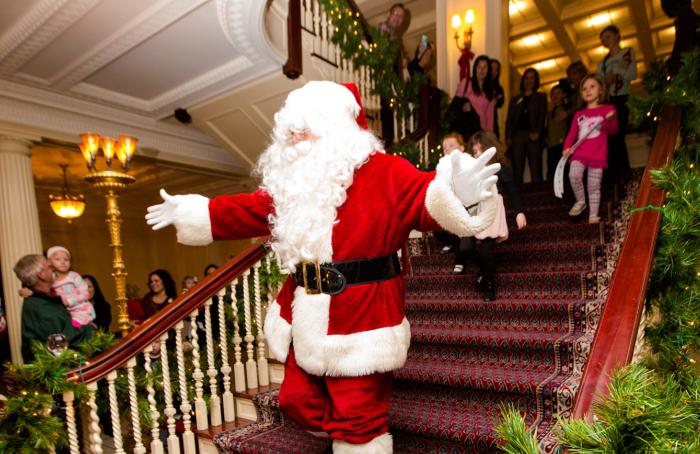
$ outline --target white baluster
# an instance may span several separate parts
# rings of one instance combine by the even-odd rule
[[[254,356],[254,347],[253,343],[255,339],[252,333],[252,324],[250,306],[251,305],[250,300],[248,278],[250,274],[250,270],[246,270],[243,275],[244,313],[245,326],[246,334],[244,338],[246,342],[247,361],[245,365],[247,386],[250,389],[257,388],[257,368]]]
[[[217,308],[219,317],[219,338],[222,362],[221,371],[224,391],[222,395],[222,402],[225,422],[231,422],[235,420],[235,409],[233,395],[230,390],[230,375],[231,369],[228,358],[227,332],[226,328],[225,307],[224,299],[226,294],[227,286],[220,290],[218,295],[219,301]]]
[[[69,449],[71,454],[80,454],[80,449],[77,428],[75,413],[75,409],[73,405],[74,399],[74,393],[69,390],[63,392],[63,399],[66,406],[66,421],[68,436]]]
[[[320,15],[319,11],[320,7],[318,1],[314,1],[313,10],[313,25],[314,23],[313,29],[314,33],[313,44],[313,53],[319,53],[321,45],[320,20]]]
[[[129,394],[129,398],[132,421],[132,428],[135,446],[133,452],[136,454],[145,454],[147,450],[143,444],[142,437],[139,415],[136,382],[134,372],[134,368],[136,365],[136,358],[134,356],[126,362],[127,372],[127,378]]]
[[[328,26],[328,17],[327,13],[324,8],[321,12],[320,17],[321,38],[320,45],[320,55],[324,58],[329,59],[328,47],[329,41]]]
[[[88,418],[89,418],[88,425],[88,436],[90,447],[91,454],[103,454],[101,431],[99,423],[99,417],[97,413],[96,395],[97,387],[97,382],[87,383],[88,394],[87,405],[89,409]]]
[[[221,406],[220,399],[218,395],[217,380],[217,373],[215,365],[214,343],[212,334],[211,307],[213,303],[213,297],[206,301],[204,306],[205,314],[205,328],[207,359],[207,374],[209,378],[210,390],[210,425],[217,426],[221,424]]]
[[[253,277],[254,293],[255,314],[256,324],[258,328],[257,343],[257,362],[259,386],[269,386],[269,376],[268,363],[266,355],[265,339],[263,329],[262,307],[259,277],[261,262],[257,262],[254,267]]]
[[[311,6],[311,0],[303,0],[302,4],[303,8],[302,21],[303,19],[303,27],[309,30],[313,30],[313,16]]]
[[[168,437],[167,441],[169,453],[180,453],[180,448],[179,439],[176,433],[176,429],[175,418],[176,410],[173,405],[171,381],[170,378],[168,352],[167,348],[168,332],[160,336],[160,347],[161,363],[163,383],[163,389],[165,404],[164,413],[167,419]]]
[[[246,390],[245,381],[245,368],[242,362],[242,339],[240,335],[238,304],[235,295],[235,286],[234,288],[234,293],[232,296],[232,309],[234,317],[234,332],[233,336],[234,348],[234,388],[236,392],[242,392]],[[242,283],[243,278],[239,277],[238,282]]]
[[[200,430],[204,430],[208,428],[208,419],[205,401],[203,399],[203,386],[202,382],[204,376],[201,370],[199,348],[198,342],[197,325],[196,321],[197,311],[195,310],[190,315],[191,326],[194,327],[192,331],[192,344],[193,348],[192,353],[192,361],[194,368],[193,377],[195,381],[195,414],[197,429]]]
[[[151,353],[154,351],[151,343],[144,350],[144,368],[148,377],[146,387],[151,419],[151,430],[152,438],[150,446],[152,454],[163,454],[163,445],[160,439],[160,423],[159,425],[160,414],[157,408],[157,405],[155,397],[155,389],[153,385],[153,373],[151,365]]]
[[[393,113],[392,118],[394,125],[394,130],[396,133],[394,138],[394,142],[400,141],[404,136],[402,133],[401,129],[399,127],[400,125],[397,116],[397,104],[395,101],[392,107]]]
[[[180,408],[183,418],[183,423],[184,429],[183,436],[184,454],[195,454],[196,450],[194,434],[191,430],[191,412],[192,408],[190,404],[188,396],[186,371],[183,346],[182,335],[184,327],[184,322],[180,321],[175,325],[176,339],[176,353],[178,374],[179,390],[181,402]]]
[[[113,370],[106,376],[108,385],[108,396],[109,402],[113,436],[115,450],[115,454],[126,454],[123,448],[123,442],[122,438],[119,405],[117,399],[115,383],[118,375],[117,371]]]

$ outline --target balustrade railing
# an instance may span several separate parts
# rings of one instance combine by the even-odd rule
[[[354,82],[359,89],[370,128],[381,136],[382,126],[380,116],[380,97],[375,92],[375,82],[368,66],[355,67],[352,61],[343,57],[339,46],[333,43],[334,27],[332,19],[318,0],[290,0],[288,21],[289,59],[283,71],[291,78],[297,78],[302,67],[301,61],[303,51],[309,52],[311,58],[320,65],[324,66],[323,72],[329,80],[340,82]],[[386,143],[387,148],[402,141],[411,140],[419,146],[426,161],[430,147],[437,143],[437,136],[434,132],[428,139],[424,138],[431,128],[430,123],[434,124],[436,130],[439,119],[439,109],[436,115],[426,115],[432,108],[421,99],[419,105],[410,104],[406,115],[401,115],[394,109],[393,124],[394,136],[393,143]],[[367,23],[354,2],[350,1],[349,6],[360,22],[364,31],[363,45],[369,46],[372,42]],[[295,68],[291,73],[286,67]],[[298,26],[299,30],[290,28]]]
[[[237,419],[237,398],[234,393],[270,384],[266,344],[262,330],[266,307],[277,290],[272,283],[262,288],[261,273],[269,273],[275,262],[271,257],[266,257],[264,247],[260,244],[250,248],[223,266],[215,273],[139,326],[117,344],[78,370],[71,371],[71,378],[88,384],[88,398],[78,403],[70,391],[64,394],[65,413],[64,418],[70,454],[111,452],[118,453],[197,453],[196,432]]]

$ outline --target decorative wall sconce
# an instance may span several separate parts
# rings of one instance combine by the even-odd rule
[[[58,164],[62,168],[63,176],[63,183],[62,194],[59,195],[49,194],[50,205],[53,212],[58,216],[65,219],[70,223],[71,223],[73,219],[80,217],[83,213],[86,205],[82,194],[70,194],[68,189],[67,174],[67,164]]]
[[[464,14],[464,22],[459,14],[453,14],[451,22],[452,28],[455,30],[454,35],[454,39],[457,46],[460,51],[469,50],[471,49],[472,41],[474,17],[474,12],[472,9],[468,9]],[[461,42],[460,41],[460,30],[462,31]]]

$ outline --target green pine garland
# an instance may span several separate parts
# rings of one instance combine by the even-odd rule
[[[339,47],[342,57],[351,61],[355,68],[368,67],[375,84],[375,94],[390,100],[399,116],[406,116],[410,111],[409,103],[416,103],[420,92],[420,88],[425,82],[425,75],[416,74],[404,82],[394,70],[394,65],[400,50],[398,44],[387,35],[380,32],[378,28],[370,25],[369,32],[372,42],[368,44],[365,40],[365,32],[360,21],[360,12],[354,13],[346,0],[319,0],[320,5],[326,12],[334,27],[332,41]]]
[[[609,396],[593,406],[596,419],[592,424],[578,419],[561,423],[560,446],[574,453],[700,453],[700,382],[698,365],[700,346],[700,175],[697,170],[700,163],[700,49],[684,54],[682,66],[675,77],[671,77],[661,64],[653,65],[644,78],[647,96],[631,96],[630,105],[634,123],[653,131],[666,105],[682,107],[681,143],[673,163],[650,171],[653,183],[666,192],[666,202],[663,207],[644,207],[661,210],[663,217],[647,296],[648,310],[659,314],[658,320],[646,328],[646,339],[654,353],[639,365],[630,365],[616,372],[609,386]],[[516,425],[513,420],[519,418],[511,412],[503,412],[504,420],[499,427],[499,433],[507,446],[514,446],[529,435],[524,425]]]
[[[53,396],[59,395],[65,391],[73,391],[77,400],[87,396],[87,389],[83,383],[69,379],[68,374],[70,370],[85,364],[84,360],[114,344],[114,337],[110,334],[98,331],[88,340],[79,345],[76,350],[68,349],[57,356],[50,353],[44,344],[36,342],[31,346],[35,358],[32,363],[24,365],[5,364],[5,375],[18,392],[6,400],[4,410],[0,418],[0,453],[51,453],[54,446],[65,446],[67,439],[64,426],[60,418],[56,413],[56,406]]]

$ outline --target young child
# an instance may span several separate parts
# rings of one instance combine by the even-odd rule
[[[446,156],[454,152],[464,152],[464,140],[462,135],[457,132],[451,132],[444,136],[442,142],[443,155]],[[446,245],[441,249],[441,254],[447,254],[456,249],[459,243],[459,237],[447,231],[436,231],[432,233],[437,240]]]
[[[562,156],[563,148],[563,144],[567,134],[567,111],[564,102],[565,93],[562,85],[555,85],[550,92],[551,108],[547,114],[546,120],[547,122],[547,181],[553,181],[556,168],[558,163]]]
[[[506,193],[510,204],[516,214],[515,221],[518,230],[523,229],[527,224],[521,200],[515,184],[512,169],[505,155],[505,148],[493,133],[486,131],[480,131],[471,136],[466,146],[466,151],[476,158],[493,146],[498,151],[489,164],[497,162],[501,164],[501,170],[497,173],[498,181],[499,203],[495,221],[490,227],[473,237],[460,238],[456,264],[454,272],[462,274],[467,257],[472,260],[480,267],[480,273],[475,282],[482,292],[484,301],[492,301],[496,300],[495,277],[496,264],[494,254],[495,244],[504,241],[508,238],[508,230],[502,193]],[[480,240],[480,246],[477,251],[477,240]]]
[[[603,104],[606,98],[606,88],[602,77],[597,74],[591,74],[584,77],[580,86],[581,97],[587,106],[576,112],[573,118],[571,128],[564,143],[563,156],[571,156],[569,177],[576,200],[569,213],[570,216],[578,216],[587,208],[583,181],[583,172],[587,169],[588,202],[590,206],[589,215],[589,223],[600,223],[599,210],[601,195],[601,183],[603,171],[607,166],[608,142],[608,135],[616,134],[618,129],[615,107],[609,104]]]
[[[87,285],[81,276],[77,273],[71,270],[71,256],[69,251],[65,248],[61,246],[53,246],[47,250],[47,257],[55,275],[55,279],[52,287],[56,294],[60,296],[64,304],[70,313],[74,326],[79,327],[91,323],[95,318],[96,314],[93,306],[89,300],[89,293]]]

